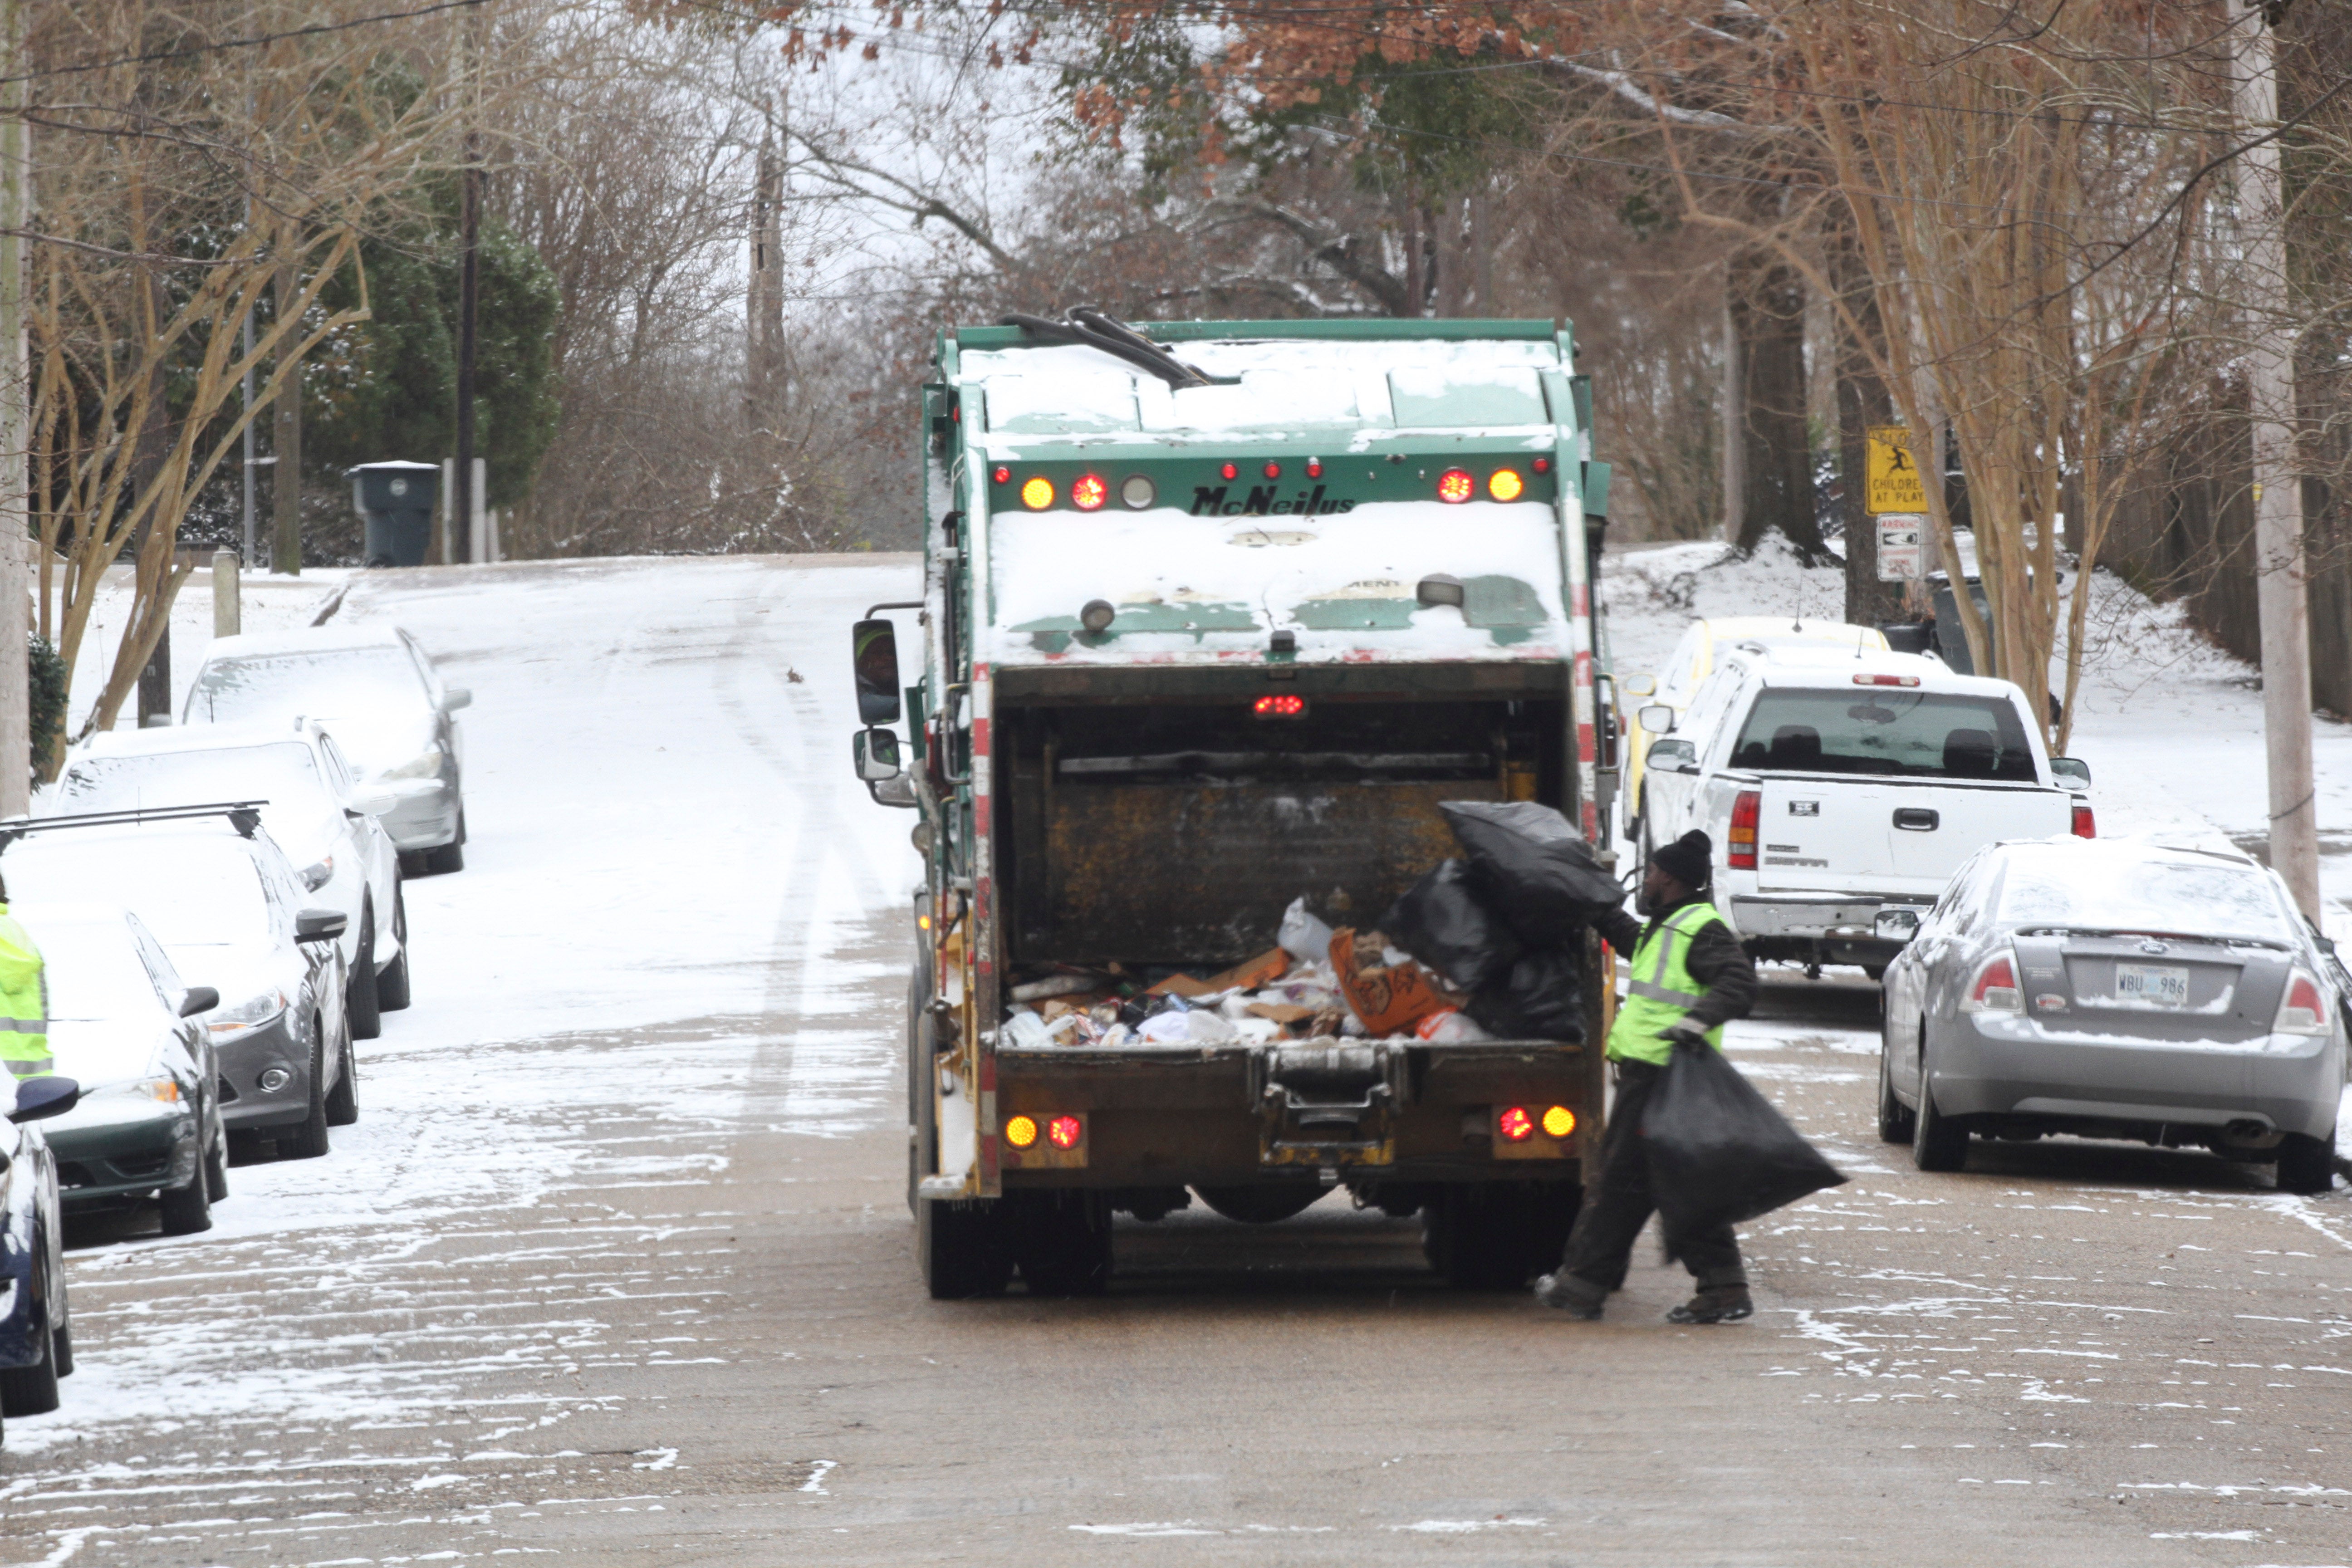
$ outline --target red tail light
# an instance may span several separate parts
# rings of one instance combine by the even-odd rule
[[[1993,1013],[2021,1014],[2024,1009],[2012,960],[2005,954],[1987,961],[1979,970],[1960,1007],[1963,1013]]]
[[[2273,1022],[2273,1033],[2326,1037],[2332,1029],[2324,989],[2310,972],[2298,968],[2292,973],[2283,1003]]]
[[[1269,461],[1264,465],[1263,473],[1267,479],[1276,479],[1281,477],[1282,469],[1279,463]]]
[[[992,479],[995,483],[1002,484],[1008,483],[1012,476],[1009,467],[999,465],[992,471]]]
[[[1550,468],[1550,459],[1544,457],[1538,457],[1533,459],[1532,467],[1537,473],[1541,474],[1549,472]]]
[[[1919,678],[1913,676],[1902,676],[1881,674],[1856,674],[1852,679],[1853,684],[1864,686],[1909,688],[1920,685]]]
[[[1069,495],[1072,504],[1080,510],[1091,511],[1102,509],[1108,495],[1108,484],[1100,476],[1091,473],[1084,473],[1072,482]]]
[[[1497,1131],[1502,1138],[1512,1142],[1525,1142],[1532,1136],[1536,1129],[1535,1120],[1527,1108],[1516,1106],[1504,1110],[1497,1117]]]
[[[1739,793],[1734,803],[1729,826],[1727,867],[1734,869],[1756,869],[1758,865],[1757,853],[1758,833],[1760,817],[1760,790],[1747,790]]]
[[[1437,494],[1443,502],[1457,504],[1468,501],[1475,493],[1475,486],[1474,479],[1465,469],[1453,468],[1443,473],[1438,482]]]
[[[2076,837],[2094,839],[2096,836],[2095,819],[2093,808],[2087,804],[2076,803],[2073,807],[2071,833]]]
[[[1311,479],[1318,479],[1322,477],[1324,467],[1319,458],[1308,458],[1306,468],[1307,475]]]
[[[1253,712],[1259,717],[1273,717],[1292,718],[1300,716],[1306,711],[1307,702],[1304,698],[1294,694],[1276,694],[1259,697],[1253,704]]]
[[[1238,478],[1238,466],[1232,462],[1225,462],[1220,468],[1221,477],[1227,480],[1233,480]]]
[[[1054,1116],[1046,1125],[1046,1139],[1055,1148],[1066,1151],[1074,1148],[1083,1140],[1084,1127],[1080,1118],[1067,1114]]]

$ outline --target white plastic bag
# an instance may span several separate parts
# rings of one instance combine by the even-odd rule
[[[1292,901],[1286,910],[1278,930],[1278,942],[1284,951],[1302,963],[1316,963],[1328,962],[1333,932],[1327,923],[1307,911],[1303,896]]]

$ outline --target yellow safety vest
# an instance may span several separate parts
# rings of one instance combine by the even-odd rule
[[[1641,942],[1633,958],[1626,997],[1607,1037],[1605,1054],[1611,1058],[1636,1060],[1662,1066],[1669,1060],[1673,1047],[1660,1036],[1699,1001],[1704,990],[1685,967],[1691,939],[1707,925],[1722,922],[1722,916],[1710,901],[1702,900],[1682,907],[1659,924]],[[1724,1028],[1719,1025],[1705,1036],[1710,1045],[1720,1050]]]
[[[47,1034],[47,993],[44,959],[28,931],[8,912],[6,904],[0,904],[0,1061],[14,1079],[49,1074],[55,1069]]]

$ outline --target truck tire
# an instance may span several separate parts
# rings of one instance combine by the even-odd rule
[[[2292,1133],[2285,1135],[2280,1146],[2274,1179],[2279,1191],[2305,1194],[2326,1193],[2332,1189],[2334,1179],[2333,1138],[2324,1139]]]
[[[1026,1193],[1004,1200],[1001,1206],[1007,1225],[1009,1249],[1032,1295],[1096,1296],[1107,1289],[1112,1268],[1112,1217],[1108,1205],[1098,1194],[1084,1192]]]
[[[1270,1224],[1292,1217],[1315,1204],[1331,1190],[1311,1181],[1298,1181],[1278,1184],[1202,1187],[1192,1189],[1213,1211],[1228,1219],[1248,1224]]]
[[[1473,1290],[1518,1289],[1535,1274],[1558,1265],[1581,1201],[1581,1187],[1573,1182],[1454,1184],[1441,1189],[1423,1209],[1424,1251],[1433,1268],[1454,1289]]]
[[[993,1204],[920,1200],[916,1214],[918,1260],[931,1300],[966,1300],[1002,1295],[1013,1270],[1012,1254],[1004,1244],[1001,1218]]]

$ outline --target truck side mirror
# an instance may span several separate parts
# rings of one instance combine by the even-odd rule
[[[2092,781],[2091,772],[2086,763],[2077,759],[2063,757],[2053,757],[2049,761],[2054,779],[2088,788]]]
[[[886,782],[899,777],[902,772],[898,735],[894,731],[870,728],[856,732],[853,738],[853,752],[857,778],[870,784]]]
[[[860,619],[853,627],[853,669],[860,723],[870,726],[897,723],[901,714],[901,693],[894,625],[886,618]]]
[[[1655,675],[1649,673],[1637,673],[1627,677],[1623,682],[1623,689],[1627,695],[1646,698],[1655,695],[1657,685]]]
[[[1654,735],[1664,735],[1676,728],[1676,714],[1670,704],[1654,703],[1644,706],[1638,710],[1637,717],[1643,728]]]
[[[1687,740],[1668,738],[1654,742],[1645,754],[1645,765],[1652,770],[1665,771],[1697,771],[1697,754],[1696,745]]]
[[[1874,915],[1873,931],[1877,940],[1908,944],[1916,936],[1921,924],[1917,910],[1906,908],[1883,908]]]

